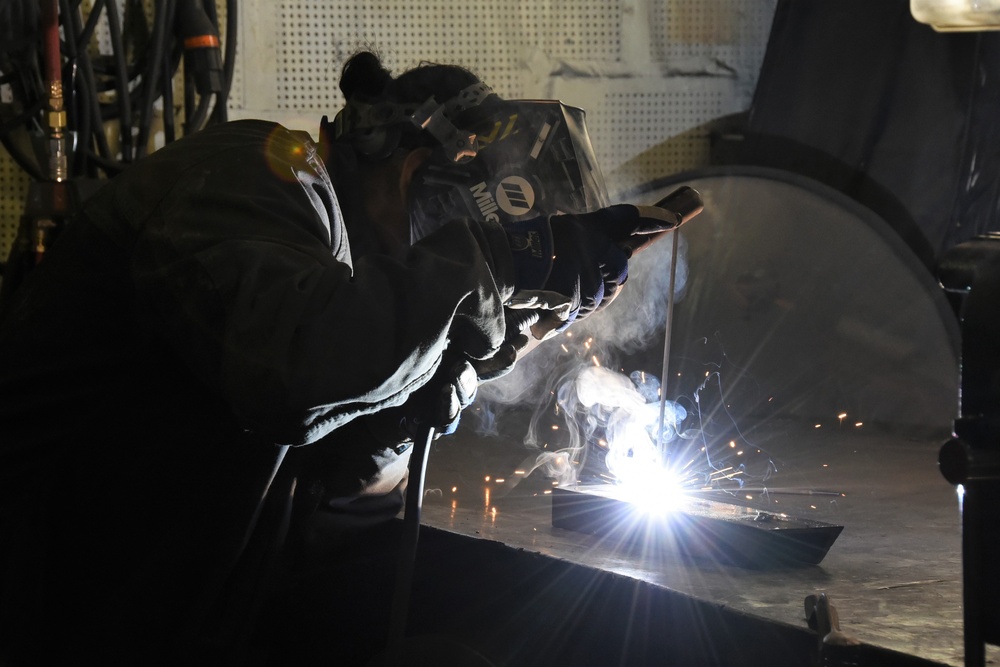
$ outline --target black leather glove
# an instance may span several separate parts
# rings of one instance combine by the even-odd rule
[[[477,393],[479,380],[476,370],[468,360],[458,358],[452,354],[446,353],[437,371],[425,385],[412,393],[404,404],[398,407],[386,409],[367,417],[368,427],[382,443],[390,446],[412,440],[417,437],[421,429],[429,425],[435,428],[436,436],[453,434],[458,427],[461,411],[472,403]]]
[[[505,226],[514,261],[515,275],[515,295],[509,304],[510,308],[533,308],[549,311],[532,329],[536,339],[564,329],[575,320],[582,319],[608,305],[617,295],[628,276],[628,260],[637,238],[660,233],[681,225],[681,217],[670,211],[653,207],[619,204],[586,214],[574,215],[559,215],[512,223]]]

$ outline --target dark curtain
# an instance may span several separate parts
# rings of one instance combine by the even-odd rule
[[[779,0],[762,70],[747,121],[746,135],[737,159],[745,163],[789,169],[832,186],[873,209],[892,225],[929,269],[933,267],[945,251],[960,242],[998,228],[1000,125],[998,80],[1000,76],[1000,33],[939,33],[912,18],[908,0]]]

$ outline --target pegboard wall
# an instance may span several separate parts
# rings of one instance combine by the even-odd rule
[[[396,74],[423,61],[460,64],[472,70],[507,98],[555,98],[587,110],[590,133],[612,195],[657,178],[708,164],[708,122],[748,108],[761,64],[777,0],[505,0],[423,0],[247,0],[240,3],[238,57],[229,103],[230,118],[268,118],[315,133],[322,114],[333,115],[344,102],[336,84],[342,64],[359,48],[374,48]],[[15,233],[29,182],[6,154],[0,154],[0,252],[5,257]]]

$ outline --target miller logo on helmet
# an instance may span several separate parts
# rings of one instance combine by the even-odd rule
[[[512,216],[523,216],[531,211],[535,201],[535,195],[534,190],[528,180],[519,176],[508,176],[500,181],[495,197],[498,205],[502,210]]]

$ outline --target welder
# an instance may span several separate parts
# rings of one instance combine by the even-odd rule
[[[0,665],[65,664],[92,657],[104,664],[239,664],[250,659],[240,652],[294,518],[313,507],[355,523],[391,519],[399,509],[410,441],[421,424],[450,434],[480,383],[508,371],[530,338],[544,338],[608,304],[627,278],[629,245],[636,236],[670,225],[628,204],[609,206],[580,111],[559,103],[505,101],[465,68],[427,64],[393,77],[373,53],[361,52],[347,61],[339,84],[347,104],[334,120],[322,119],[318,141],[274,123],[251,120],[220,124],[188,136],[140,160],[96,193],[0,313]]]

